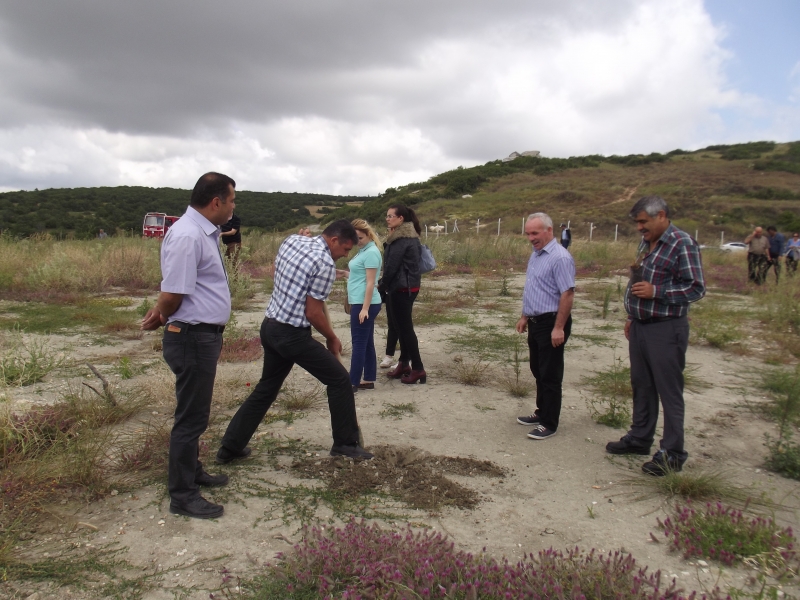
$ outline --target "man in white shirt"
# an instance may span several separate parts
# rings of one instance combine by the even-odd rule
[[[228,483],[227,475],[212,476],[205,472],[199,458],[199,438],[208,426],[217,363],[222,347],[222,334],[231,312],[230,293],[219,247],[220,227],[231,218],[235,205],[235,183],[229,176],[211,172],[201,176],[193,190],[190,204],[185,213],[167,232],[161,250],[162,283],[157,305],[144,316],[142,330],[154,330],[164,325],[163,357],[176,377],[176,407],[169,452],[169,474],[170,512],[196,518],[215,518],[223,515],[223,506],[208,501],[200,495],[199,486],[219,486]]]

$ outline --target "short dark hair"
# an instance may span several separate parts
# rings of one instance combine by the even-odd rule
[[[769,232],[770,231],[777,232],[777,230],[775,226],[773,225],[771,225],[767,227],[767,231]]]
[[[323,230],[322,235],[328,238],[338,237],[340,241],[350,241],[354,244],[357,244],[358,240],[356,230],[350,221],[345,219],[341,219],[331,223]]]
[[[200,177],[193,190],[191,196],[190,205],[195,208],[203,208],[209,205],[214,198],[219,197],[223,202],[227,200],[230,188],[235,189],[236,185],[235,181],[226,175],[214,172],[209,172]]]
[[[670,216],[669,208],[665,200],[659,196],[654,195],[652,196],[646,196],[637,201],[629,213],[629,217],[634,219],[643,211],[651,217],[655,217],[660,211],[664,210],[666,218]]]

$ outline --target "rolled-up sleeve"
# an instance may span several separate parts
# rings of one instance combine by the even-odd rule
[[[571,258],[563,257],[558,260],[554,265],[554,272],[555,282],[559,293],[561,294],[575,287],[575,267],[574,262]]]
[[[196,285],[197,272],[198,250],[194,241],[187,236],[171,236],[163,242],[161,257],[162,280],[161,285],[161,291],[166,292],[185,295],[194,293]]]

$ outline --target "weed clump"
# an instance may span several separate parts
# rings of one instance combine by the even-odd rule
[[[614,598],[622,600],[669,598],[677,600],[686,597],[673,581],[667,585],[659,572],[650,574],[638,566],[631,555],[618,551],[605,555],[591,551],[587,553],[577,548],[564,552],[551,549],[528,555],[514,565],[506,559],[498,561],[484,554],[475,555],[456,550],[453,543],[441,534],[428,531],[414,532],[410,526],[403,531],[383,530],[376,525],[352,519],[344,528],[330,530],[306,528],[301,542],[290,553],[280,554],[276,565],[269,567],[269,576],[247,586],[254,592],[252,597],[264,597],[265,587],[281,585],[287,598],[327,597],[348,598],[368,597],[389,599],[442,597],[457,598],[523,598],[540,599],[566,596],[591,600]],[[716,590],[711,596],[718,597]]]
[[[630,367],[623,365],[622,358],[616,358],[610,368],[604,371],[600,371],[591,377],[583,377],[582,383],[588,386],[592,393],[587,401],[595,422],[616,428],[624,427],[630,422],[632,408],[630,374]]]
[[[794,538],[792,528],[781,528],[772,519],[761,517],[748,517],[740,510],[718,503],[707,503],[704,510],[698,511],[690,505],[676,507],[675,519],[667,518],[664,522],[658,521],[659,525],[669,539],[672,548],[683,553],[684,558],[700,557],[713,559],[729,566],[739,562],[748,557],[763,556],[769,554],[787,564],[797,562],[798,558],[793,546]]]

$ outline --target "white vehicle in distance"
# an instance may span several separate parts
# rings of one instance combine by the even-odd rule
[[[741,252],[747,250],[747,245],[742,242],[728,242],[720,246],[706,245],[701,245],[700,248],[702,250],[717,250],[725,252]]]
[[[740,242],[729,242],[720,246],[720,249],[727,252],[740,252],[747,251],[748,247],[746,243]]]

